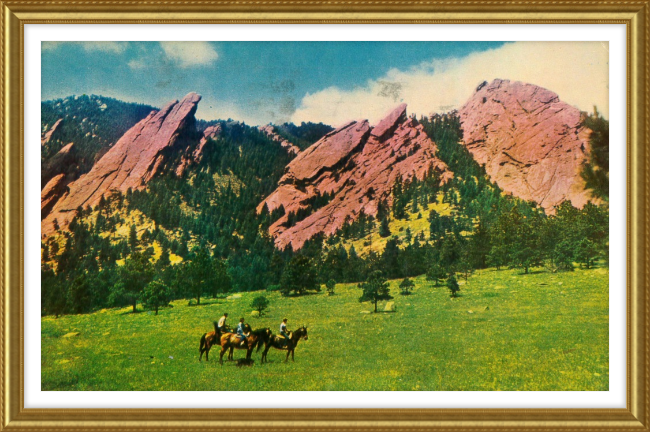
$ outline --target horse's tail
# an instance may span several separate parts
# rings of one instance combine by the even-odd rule
[[[259,351],[262,347],[262,343],[260,338],[258,338],[257,342],[256,340],[257,348],[256,352],[260,352]]]
[[[206,337],[207,333],[204,333],[201,337],[200,342],[200,346],[199,351],[201,352],[206,344]]]

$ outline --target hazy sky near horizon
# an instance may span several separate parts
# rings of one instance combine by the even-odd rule
[[[594,105],[608,118],[608,46],[606,42],[264,42],[42,42],[41,100],[49,100],[73,95],[94,94],[159,107],[192,91],[203,95],[196,117],[208,120],[233,118],[254,125],[272,123],[311,121],[337,125],[352,119],[368,118],[373,124],[395,105],[406,101],[410,113],[425,114],[444,112],[462,105],[481,81],[499,78],[533,83],[557,92],[561,99],[585,111],[591,111]]]

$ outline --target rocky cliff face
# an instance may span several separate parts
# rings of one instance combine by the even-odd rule
[[[583,118],[579,110],[561,101],[557,94],[534,85],[504,80],[495,80],[491,83],[483,82],[459,112],[463,128],[465,144],[476,160],[485,167],[487,173],[503,190],[523,199],[535,201],[548,212],[552,213],[554,207],[567,200],[580,209],[590,198],[580,174],[580,167],[588,153],[590,131],[582,126]]]
[[[181,100],[171,102],[160,110],[152,112],[128,131],[93,167],[90,171],[68,185],[68,192],[59,199],[42,223],[42,234],[47,235],[54,231],[54,219],[61,228],[66,227],[74,216],[75,211],[78,207],[95,206],[103,195],[107,195],[116,190],[124,193],[130,188],[134,190],[143,188],[149,180],[170,163],[180,163],[175,158],[187,151],[189,147],[196,145],[199,139],[196,132],[194,115],[201,97],[195,93],[190,93]]]
[[[53,178],[58,175],[63,173],[70,174],[71,177],[76,165],[76,149],[73,143],[69,143],[53,156],[42,164],[41,173],[41,186],[43,187]]]
[[[41,145],[43,146],[48,143],[53,137],[58,130],[62,123],[63,119],[59,119],[44,133],[42,134],[41,141]]]
[[[406,104],[401,104],[373,128],[367,120],[350,122],[331,132],[296,157],[287,167],[277,189],[259,205],[258,210],[262,212],[264,205],[270,212],[282,206],[286,214],[270,226],[270,232],[279,248],[283,248],[290,244],[296,250],[317,233],[333,234],[348,220],[355,220],[363,212],[368,215],[376,215],[379,201],[386,199],[390,203],[390,191],[398,176],[405,180],[415,178],[422,179],[434,170],[444,183],[453,176],[444,163],[436,157],[437,148],[417,122],[406,115]],[[307,217],[288,227],[288,213],[299,211],[312,212]],[[317,199],[325,196],[330,198],[322,207],[313,208],[312,203]]]
[[[286,148],[287,152],[294,155],[298,155],[300,153],[300,149],[276,133],[273,125],[269,124],[264,126],[258,127],[259,130],[266,135],[271,139],[279,143],[280,143],[281,147]]]

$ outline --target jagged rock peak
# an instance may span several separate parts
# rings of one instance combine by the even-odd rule
[[[407,104],[403,103],[392,111],[375,126],[372,131],[371,134],[381,140],[383,138],[393,133],[399,124],[403,123],[407,120],[407,116],[406,112]]]
[[[538,86],[520,82],[497,79],[489,83],[482,83],[459,112],[463,129],[464,143],[477,161],[485,167],[487,173],[503,190],[523,199],[535,201],[551,214],[555,207],[567,199],[575,206],[582,207],[590,198],[580,174],[581,166],[588,153],[590,131],[583,126],[583,116],[579,110],[561,101],[556,93]]]
[[[42,223],[42,233],[47,234],[53,230],[52,220],[56,219],[60,227],[65,227],[71,220],[77,207],[95,206],[103,196],[114,190],[125,192],[130,188],[134,190],[140,189],[165,166],[171,152],[164,151],[172,147],[177,148],[183,152],[198,142],[199,136],[195,129],[195,113],[201,96],[193,92],[186,95],[183,99],[170,102],[158,111],[153,111],[124,134],[118,141],[93,167],[90,171],[69,185],[69,193],[56,203],[51,213]]]
[[[442,184],[454,176],[436,155],[437,147],[428,137],[421,126],[406,116],[406,105],[400,105],[379,122],[375,128],[371,128],[367,120],[349,122],[329,133],[298,156],[289,164],[275,191],[260,204],[258,212],[266,208],[271,212],[280,207],[284,208],[285,214],[272,224],[269,230],[279,248],[290,245],[295,249],[301,248],[306,241],[318,233],[333,234],[347,222],[356,220],[361,214],[376,215],[380,200],[391,200],[391,189],[398,176],[404,180],[416,178],[422,179],[433,171],[438,175]],[[289,213],[308,215],[294,224],[289,224]],[[328,201],[316,209],[311,203]]]

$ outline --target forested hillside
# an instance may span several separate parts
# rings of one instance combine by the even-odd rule
[[[75,171],[77,175],[87,172],[103,153],[122,136],[129,129],[135,124],[147,116],[155,108],[146,105],[124,102],[111,98],[93,95],[83,95],[48,101],[41,102],[41,120],[42,134],[46,133],[57,121],[62,120],[50,140],[43,145],[41,151],[41,160],[43,165],[67,144],[73,143],[77,157],[78,166]]]
[[[265,205],[258,213],[258,205],[273,192],[293,156],[259,130],[237,122],[199,123],[199,127],[220,125],[219,132],[205,141],[201,159],[178,175],[173,170],[153,178],[143,190],[112,193],[93,207],[79,208],[68,230],[60,230],[42,242],[42,313],[47,314],[84,313],[108,306],[159,307],[174,299],[187,298],[199,303],[204,296],[217,296],[230,291],[277,290],[286,296],[318,291],[325,282],[362,282],[380,273],[383,278],[408,278],[424,274],[435,283],[468,276],[474,269],[511,267],[527,273],[534,267],[545,266],[550,272],[570,271],[577,265],[588,268],[598,260],[608,260],[608,208],[589,204],[579,210],[566,201],[550,216],[534,203],[524,201],[504,193],[487,175],[460,141],[463,133],[458,115],[454,112],[414,120],[438,146],[437,155],[455,175],[442,184],[435,170],[423,179],[395,180],[389,200],[380,201],[376,216],[361,214],[356,220],[350,219],[333,235],[314,234],[299,250],[276,248],[269,232],[270,225],[285,214],[283,206],[270,213]],[[119,135],[116,128],[128,129],[128,123],[148,113],[149,107],[128,105],[127,114],[109,120],[102,115],[115,101],[86,97],[96,117],[71,111],[72,120],[81,120],[77,126],[71,122],[65,139],[80,139],[90,132],[85,162]],[[278,128],[301,149],[331,127],[284,127]],[[52,104],[44,104],[44,126],[55,120]],[[68,104],[58,101],[57,110]],[[303,131],[314,128],[314,136]]]

